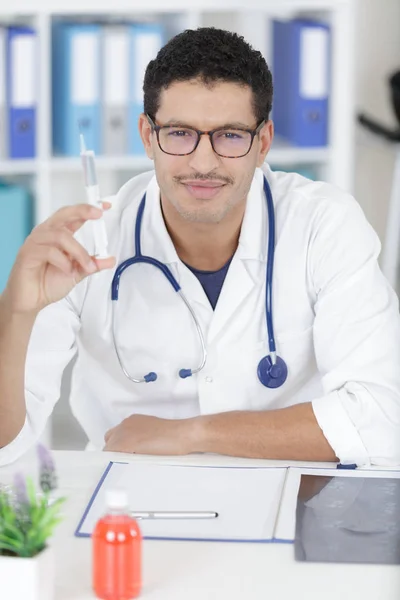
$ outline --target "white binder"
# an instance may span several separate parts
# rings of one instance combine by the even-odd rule
[[[130,40],[128,27],[123,25],[105,25],[103,30],[102,51],[103,61],[102,84],[102,105],[103,153],[110,155],[125,155],[128,150],[128,112],[129,90],[129,76]]]
[[[6,35],[6,29],[0,26],[0,160],[6,159],[8,156],[7,132],[6,107]]]

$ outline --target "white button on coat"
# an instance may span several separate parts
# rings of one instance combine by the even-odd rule
[[[41,433],[60,393],[61,376],[65,367],[78,351],[70,399],[72,409],[94,447],[103,448],[105,432],[133,412],[169,418],[186,418],[201,414],[238,410],[269,410],[311,401],[317,421],[340,461],[362,464],[400,464],[400,324],[397,298],[378,268],[379,241],[354,199],[331,185],[310,181],[296,174],[274,173],[266,165],[263,169],[271,187],[276,214],[276,245],[273,285],[273,320],[278,353],[288,364],[288,379],[280,389],[266,389],[257,378],[257,364],[268,352],[265,316],[265,280],[268,234],[268,220],[262,170],[257,169],[250,191],[237,250],[230,267],[214,312],[196,276],[180,261],[163,221],[156,178],[152,172],[133,178],[112,198],[113,208],[105,214],[110,252],[120,263],[134,254],[134,228],[138,206],[147,188],[147,200],[142,227],[142,252],[166,263],[175,275],[199,320],[210,352],[204,373],[180,380],[179,369],[195,367],[199,361],[199,343],[190,314],[169,283],[156,268],[141,265],[129,268],[122,274],[116,321],[117,343],[128,371],[136,377],[155,370],[159,379],[152,383],[133,384],[122,372],[112,343],[110,289],[113,271],[99,273],[84,280],[65,299],[44,309],[37,318],[29,346],[26,367],[26,398],[28,417],[18,437],[0,452],[0,463],[10,462],[23,453]],[[90,230],[85,226],[78,236],[90,252],[92,246]]]

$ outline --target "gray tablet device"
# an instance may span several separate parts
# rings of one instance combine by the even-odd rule
[[[299,491],[296,514],[295,555],[296,560],[318,562],[400,564],[400,479],[373,477],[346,477],[336,476],[330,477],[315,475],[302,475]]]

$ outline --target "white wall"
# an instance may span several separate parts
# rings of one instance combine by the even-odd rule
[[[355,84],[356,104],[357,108],[379,118],[383,123],[395,127],[396,121],[391,106],[391,102],[387,80],[389,75],[400,68],[400,0],[357,0],[355,48],[356,60],[355,74],[356,80]],[[383,242],[386,223],[386,216],[389,196],[391,188],[391,181],[394,158],[394,148],[362,130],[358,128],[356,138],[355,179],[355,194],[366,215]]]

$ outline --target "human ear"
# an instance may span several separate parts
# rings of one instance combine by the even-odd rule
[[[264,125],[260,131],[258,135],[259,140],[259,144],[257,162],[257,166],[261,167],[264,162],[267,155],[270,149],[273,140],[274,134],[274,128],[272,120],[268,120]]]
[[[154,159],[154,155],[153,148],[152,144],[153,132],[152,128],[145,114],[143,112],[139,117],[138,125],[140,136],[142,140],[147,156],[152,160]]]

